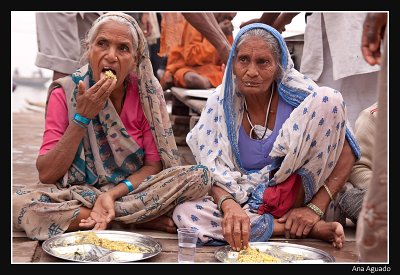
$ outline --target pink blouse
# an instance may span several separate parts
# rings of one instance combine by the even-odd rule
[[[150,126],[142,110],[138,93],[137,79],[131,79],[137,82],[132,85],[135,89],[128,89],[127,92],[125,101],[120,116],[121,120],[129,134],[144,151],[145,153],[145,160],[152,161],[159,161],[160,157],[153,137],[151,131]],[[47,108],[45,127],[42,144],[38,155],[44,155],[51,149],[52,149],[61,138],[69,125],[67,104],[65,94],[63,88],[56,88],[50,96]]]

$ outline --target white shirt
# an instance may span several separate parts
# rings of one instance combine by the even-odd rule
[[[333,64],[333,79],[337,80],[348,76],[378,71],[381,68],[377,65],[371,67],[364,59],[361,50],[361,39],[363,23],[367,13],[350,13],[346,12],[338,13],[328,13],[314,13],[308,17],[304,37],[304,43],[303,54],[301,62],[300,71],[310,77],[315,81],[319,79],[323,69],[323,57],[322,24],[324,19],[326,33]]]

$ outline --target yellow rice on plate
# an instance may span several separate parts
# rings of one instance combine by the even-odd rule
[[[133,244],[121,241],[115,241],[104,238],[101,238],[96,235],[96,233],[92,232],[78,232],[77,234],[79,238],[75,241],[75,243],[80,244],[91,244],[105,248],[110,250],[117,251],[136,253],[140,253],[147,252],[144,248],[137,246]]]
[[[262,252],[257,248],[254,249],[250,247],[246,248],[248,249],[242,250],[240,251],[238,255],[237,262],[246,263],[276,263],[283,262],[278,258],[274,257],[263,252]]]

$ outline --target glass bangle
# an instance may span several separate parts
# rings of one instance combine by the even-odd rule
[[[317,206],[312,203],[308,203],[306,206],[312,210],[321,218],[324,216],[324,212]]]
[[[129,193],[133,191],[134,189],[134,188],[132,184],[128,179],[125,179],[120,182],[123,183],[128,187]]]
[[[87,118],[82,116],[77,113],[74,114],[74,119],[75,119],[80,122],[86,125],[88,125],[90,123],[90,119]]]
[[[333,196],[331,192],[325,183],[323,186],[328,194],[332,202],[333,200],[334,202],[334,200]]]
[[[87,129],[87,125],[81,123],[77,120],[74,118],[71,120],[76,124],[82,128]]]

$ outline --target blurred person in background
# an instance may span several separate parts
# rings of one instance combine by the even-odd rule
[[[36,58],[35,65],[41,68],[49,69],[53,71],[53,80],[72,74],[77,69],[82,66],[81,57],[85,50],[80,42],[84,39],[87,32],[91,27],[93,23],[102,13],[84,13],[68,12],[64,13],[42,12],[36,14],[36,22],[38,50]]]
[[[168,56],[167,66],[163,77],[160,81],[164,91],[172,86],[197,89],[206,89],[218,86],[222,82],[223,71],[221,67],[223,63],[218,52],[214,46],[194,27],[186,20],[182,22],[183,26],[182,36],[179,45],[172,48]],[[214,15],[221,29],[230,44],[233,40],[232,32],[233,28],[231,21],[237,13],[215,13]]]
[[[93,23],[102,13],[74,12],[57,13],[49,12],[38,12],[36,15],[36,25],[38,50],[35,63],[36,66],[53,71],[53,80],[72,74],[77,69],[82,66],[85,61],[81,59],[82,55],[86,49],[82,43],[88,31],[91,27]],[[149,17],[146,12],[139,18],[139,13],[130,13],[135,19],[140,19],[141,27],[144,28],[145,37],[152,33],[151,25],[149,22]]]
[[[379,64],[381,68],[379,75],[377,87],[378,105],[377,124],[374,138],[374,147],[369,149],[372,150],[372,174],[371,178],[367,183],[367,189],[357,226],[356,236],[359,253],[359,260],[362,262],[388,262],[388,188],[388,168],[387,164],[388,156],[388,122],[387,118],[388,110],[388,100],[387,95],[388,91],[387,82],[388,78],[387,71],[388,67],[387,63],[388,47],[388,13],[368,13],[362,25],[361,50],[366,62],[372,66]]]
[[[162,57],[159,55],[160,49],[160,34],[161,14],[152,12],[150,13],[141,13],[141,22],[147,22],[147,27],[142,23],[141,27],[144,33],[148,44],[149,50],[150,59],[153,67],[153,72],[155,76],[160,80],[165,70],[166,61],[166,57]],[[149,33],[148,29],[152,29]],[[147,20],[143,18],[148,17]]]

